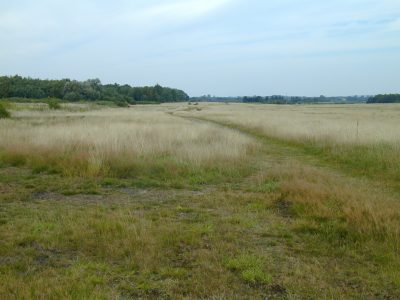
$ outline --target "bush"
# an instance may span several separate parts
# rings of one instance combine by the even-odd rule
[[[129,104],[125,101],[117,101],[116,104],[118,107],[129,107]]]
[[[49,99],[45,102],[48,104],[49,108],[54,110],[61,109],[61,106],[58,100],[56,99]]]
[[[5,118],[9,118],[10,116],[10,114],[0,102],[0,119]]]

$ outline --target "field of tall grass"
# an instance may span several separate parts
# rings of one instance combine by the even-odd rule
[[[46,104],[8,104],[11,118],[0,120],[0,299],[11,299],[367,299],[400,299],[400,200],[395,178],[399,173],[399,106],[340,105],[288,106],[233,104],[170,104],[113,108],[80,104],[61,104],[61,109],[51,110]]]
[[[199,106],[201,110],[190,110],[208,117],[218,118],[245,126],[259,129],[270,135],[280,138],[298,141],[335,143],[341,144],[375,145],[381,143],[400,144],[400,105],[395,104],[377,105],[282,105],[235,104],[204,104]]]
[[[14,165],[26,165],[38,171],[58,172],[71,176],[131,177],[147,175],[161,180],[163,176],[170,177],[172,173],[178,176],[196,176],[196,173],[211,172],[233,173],[242,167],[245,168],[250,154],[256,147],[256,142],[251,138],[229,130],[208,124],[198,124],[165,114],[163,107],[136,107],[128,109],[100,109],[92,111],[71,112],[71,108],[59,111],[26,109],[13,111],[13,119],[0,121],[0,155],[2,162]]]
[[[290,106],[280,105],[262,105],[240,104],[221,105],[215,104],[205,104],[197,110],[187,110],[179,114],[200,117],[249,130],[256,134],[261,134],[280,142],[285,142],[290,146],[300,147],[307,153],[322,157],[332,165],[339,165],[354,174],[367,176],[400,189],[400,174],[400,105],[294,105]]]

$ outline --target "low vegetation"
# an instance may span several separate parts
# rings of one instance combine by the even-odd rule
[[[337,144],[339,153],[359,148],[374,153],[382,141],[395,147],[398,133],[387,130],[398,123],[398,108],[362,106],[301,107],[201,104],[197,105],[171,104],[117,108],[62,104],[62,110],[51,110],[47,105],[19,104],[12,107],[13,118],[0,122],[0,298],[141,299],[394,299],[400,298],[400,198],[385,170],[372,177],[350,170],[350,162],[337,162],[324,147]],[[368,117],[373,127],[365,126],[361,116]],[[380,148],[382,162],[389,153],[385,148]],[[358,122],[358,134],[349,125]]]
[[[10,116],[10,114],[4,106],[0,103],[0,119],[9,118]]]
[[[61,109],[61,107],[60,103],[58,99],[54,99],[54,98],[52,99],[48,99],[46,102],[48,105],[50,109],[54,110]]]

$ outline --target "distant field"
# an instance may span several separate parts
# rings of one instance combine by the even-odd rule
[[[125,109],[83,104],[62,104],[61,110],[50,110],[46,104],[6,104],[13,118],[0,120],[0,299],[137,299],[400,299],[400,105],[298,105],[294,106],[231,104],[190,104],[137,105]]]
[[[338,144],[353,144],[372,145],[381,143],[400,144],[400,122],[400,105],[396,104],[376,105],[357,104],[351,105],[330,105],[326,104],[316,105],[285,105],[217,104],[200,104],[200,110],[192,109],[192,112],[217,119],[238,124],[256,129],[262,130],[267,134],[275,137],[297,141],[337,143]]]

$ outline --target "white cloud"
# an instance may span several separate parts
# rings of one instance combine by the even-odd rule
[[[0,29],[14,34],[23,33],[28,33],[34,30],[42,31],[44,34],[54,28],[58,29],[62,28],[67,30],[71,27],[79,27],[83,30],[98,27],[103,28],[108,26],[123,25],[149,25],[192,20],[202,16],[215,10],[232,1],[232,0],[176,0],[174,1],[164,1],[150,2],[145,5],[140,5],[138,1],[129,2],[121,1],[114,3],[117,8],[111,9],[108,4],[93,2],[61,2],[57,6],[51,1],[38,1],[33,4],[24,6],[16,5],[9,8],[2,8],[0,3]]]
[[[92,40],[97,38],[112,39],[116,37],[127,36],[131,38],[148,35],[158,29],[163,29],[173,26],[179,26],[197,19],[219,9],[233,0],[200,0],[148,1],[144,2],[119,0],[114,3],[93,1],[84,2],[80,1],[60,1],[56,2],[50,1],[38,1],[34,3],[25,3],[25,5],[9,4],[4,8],[0,3],[0,44],[7,45],[7,49],[2,49],[4,55],[18,54],[31,56],[55,49],[59,49]]]
[[[137,14],[137,15],[147,19],[150,18],[158,17],[170,19],[188,19],[201,16],[214,10],[229,2],[229,0],[187,0],[183,1],[175,1],[164,4],[155,5],[145,9]]]
[[[112,16],[109,20],[104,23],[108,26],[111,25],[111,28],[117,27],[119,28],[136,30],[136,33],[146,34],[150,31],[157,29],[163,29],[174,26],[183,24],[194,21],[215,11],[232,1],[233,0],[188,0],[184,1],[170,1],[166,3],[156,4],[146,6],[136,10],[133,5],[129,8]]]

